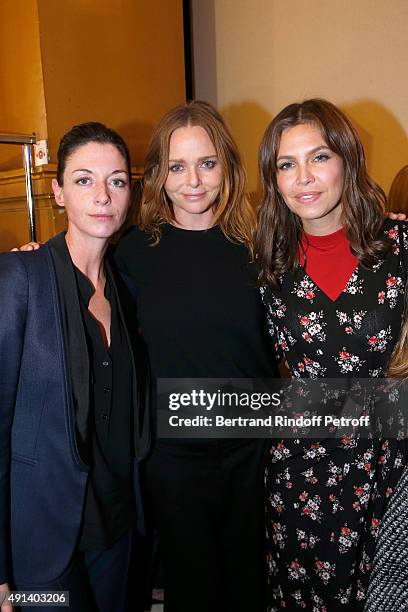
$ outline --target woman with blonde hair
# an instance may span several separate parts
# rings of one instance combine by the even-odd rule
[[[294,378],[376,378],[384,376],[390,356],[398,340],[404,308],[404,287],[406,283],[405,255],[408,248],[408,227],[406,222],[384,220],[385,194],[367,174],[363,149],[356,131],[347,117],[330,102],[318,98],[285,107],[267,127],[260,149],[260,169],[264,192],[259,217],[259,228],[255,248],[259,264],[263,298],[278,353],[285,356]],[[405,460],[405,442],[352,435],[336,439],[281,439],[272,444],[266,473],[268,554],[270,582],[270,610],[308,608],[315,610],[363,610],[379,526],[388,500],[398,482]]]
[[[268,378],[276,375],[275,360],[263,327],[264,315],[257,288],[257,273],[251,261],[255,216],[246,195],[245,173],[238,150],[222,117],[209,103],[195,101],[170,109],[155,129],[146,156],[143,196],[136,226],[122,237],[117,248],[116,260],[120,269],[133,285],[137,301],[137,313],[142,333],[148,347],[153,375],[157,378]],[[186,440],[156,439],[146,469],[146,480],[160,537],[165,574],[165,612],[249,612],[263,612],[265,608],[264,528],[262,467],[265,441],[248,439]]]

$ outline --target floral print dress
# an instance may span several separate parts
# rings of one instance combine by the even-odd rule
[[[332,612],[338,610],[362,611],[380,521],[389,498],[398,480],[405,462],[405,442],[394,439],[367,439],[350,436],[340,439],[273,439],[265,474],[269,588],[269,612],[281,610],[311,610],[315,612]],[[358,265],[338,298],[332,301],[301,268],[296,275],[288,273],[283,276],[279,288],[263,287],[260,292],[267,310],[268,322],[277,352],[285,355],[293,377],[302,378],[381,377],[399,333],[402,318],[406,273],[403,256],[408,249],[408,223],[386,221],[385,231],[392,242],[392,248],[384,260],[370,269]]]

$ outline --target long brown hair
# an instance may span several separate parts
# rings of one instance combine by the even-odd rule
[[[145,158],[144,188],[137,218],[137,222],[141,229],[151,233],[156,243],[161,239],[161,226],[165,223],[173,223],[175,219],[172,203],[166,195],[164,187],[169,171],[169,148],[171,135],[178,128],[190,126],[200,126],[206,131],[214,146],[223,171],[223,183],[214,207],[215,221],[228,239],[245,244],[252,251],[253,236],[255,231],[256,215],[246,195],[246,173],[237,146],[222,117],[214,107],[207,102],[195,100],[173,108],[165,114],[154,131]]]
[[[278,189],[276,160],[283,131],[300,124],[310,124],[318,128],[330,149],[342,158],[344,169],[344,188],[342,198],[342,220],[353,253],[365,265],[371,265],[383,257],[389,246],[388,241],[379,238],[384,219],[383,215],[386,199],[384,192],[367,174],[364,151],[356,130],[344,113],[331,103],[322,99],[312,99],[289,105],[278,114],[267,128],[260,147],[259,160],[260,172],[263,190],[263,195],[259,211],[259,221],[255,244],[255,251],[260,269],[260,281],[275,286],[283,273],[296,270],[298,266],[298,251],[302,230],[301,219],[287,207]]]

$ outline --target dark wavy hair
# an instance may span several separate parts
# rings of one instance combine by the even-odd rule
[[[97,122],[87,122],[73,126],[62,138],[59,145],[57,156],[57,181],[60,186],[63,186],[63,176],[68,158],[80,147],[90,143],[109,144],[113,145],[123,157],[126,163],[129,180],[131,180],[131,160],[129,150],[124,140],[117,132],[101,123]]]
[[[219,195],[214,206],[215,221],[228,239],[245,244],[252,253],[256,216],[246,194],[246,174],[238,148],[222,116],[210,103],[196,100],[172,108],[163,117],[153,132],[145,159],[143,193],[137,219],[139,227],[152,235],[156,243],[161,239],[161,228],[164,223],[171,223],[175,220],[173,207],[164,189],[169,170],[169,149],[171,136],[176,129],[189,126],[200,126],[206,131],[214,147],[223,172],[223,180]]]
[[[295,271],[298,267],[298,252],[302,231],[301,219],[287,207],[277,187],[277,171],[276,160],[283,131],[300,124],[309,124],[318,128],[328,147],[342,159],[344,170],[344,185],[342,197],[342,222],[349,240],[351,251],[364,265],[370,266],[383,258],[389,247],[389,243],[380,234],[384,221],[384,213],[386,197],[383,191],[367,174],[364,150],[356,130],[345,114],[329,101],[322,99],[310,99],[300,103],[294,103],[286,107],[275,117],[266,130],[260,147],[259,164],[263,193],[258,215],[258,228],[255,241],[255,252],[260,270],[260,282],[276,285],[280,276],[288,271]]]

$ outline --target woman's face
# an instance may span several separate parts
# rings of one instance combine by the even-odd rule
[[[54,178],[52,186],[57,204],[66,208],[68,220],[68,231],[71,237],[78,236],[95,239],[108,239],[120,228],[125,219],[129,204],[130,190],[129,178],[125,159],[116,147],[110,144],[103,144],[91,142],[76,149],[67,159],[63,177],[63,187]]]
[[[186,229],[206,229],[213,225],[213,206],[220,192],[223,180],[223,171],[214,146],[205,129],[198,126],[187,126],[175,130],[171,136],[169,150],[169,166],[168,175],[164,187],[166,194],[172,203],[175,217],[177,224]]]
[[[344,171],[342,158],[330,149],[316,126],[309,124],[301,124],[283,131],[278,152],[276,166],[276,175],[278,188],[288,208],[300,217],[305,231],[310,234],[321,235],[332,233],[341,228],[341,201],[344,184]]]

